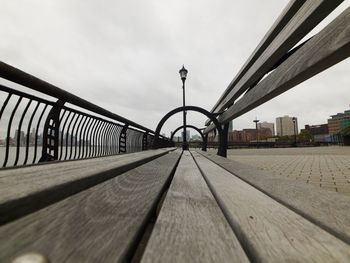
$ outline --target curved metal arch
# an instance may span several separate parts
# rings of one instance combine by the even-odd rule
[[[220,145],[218,149],[218,155],[223,156],[227,155],[226,154],[226,149],[223,148],[221,142],[223,140],[224,136],[223,130],[220,125],[218,121],[214,115],[208,111],[202,108],[195,106],[186,106],[184,107],[179,107],[169,112],[162,118],[158,124],[155,132],[153,148],[155,149],[159,148],[159,136],[161,129],[166,121],[173,115],[180,112],[184,111],[195,111],[207,116],[214,124],[215,125],[218,132]]]
[[[192,125],[186,125],[186,128],[191,128],[197,131],[201,136],[203,143],[204,141],[204,136],[201,130],[198,128]],[[177,131],[181,130],[184,126],[183,125],[179,127],[174,130],[170,138],[171,142],[172,141],[174,136]]]

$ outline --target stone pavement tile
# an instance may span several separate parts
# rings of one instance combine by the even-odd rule
[[[272,149],[237,149],[228,151],[228,158],[250,165],[262,170],[268,171],[275,176],[286,177],[307,183],[323,189],[339,190],[338,192],[350,193],[350,147],[311,147],[309,148],[294,148]]]
[[[331,191],[335,191],[336,193],[337,189],[336,187],[327,186],[323,186],[320,188]]]

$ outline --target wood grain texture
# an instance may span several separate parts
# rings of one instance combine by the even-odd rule
[[[334,20],[299,49],[268,76],[264,79],[253,89],[246,94],[218,118],[220,123],[224,123],[238,117],[256,107],[275,97],[328,68],[336,64],[350,56],[350,8],[348,8]],[[212,124],[205,129],[204,133],[208,133],[216,127]]]
[[[253,89],[246,94],[235,105],[231,107],[223,114],[219,118],[219,122],[224,123],[237,117],[256,107],[273,98],[304,81],[347,58],[350,56],[350,8],[348,8],[320,32],[311,39],[284,62],[279,67],[263,80]]]
[[[225,214],[251,259],[256,262],[349,262],[350,258],[350,246],[317,226],[240,179],[217,165],[198,153],[194,153],[194,157],[204,176],[209,186]]]
[[[291,0],[284,9],[280,15],[260,42],[251,55],[237,74],[228,86],[222,95],[216,103],[210,112],[214,112],[218,106],[242,77],[259,57],[286,25],[289,21],[297,12],[300,8],[305,2],[305,0],[302,1],[298,0]],[[210,122],[210,119],[208,119],[205,124],[208,126]]]
[[[34,211],[68,196],[92,186],[153,159],[165,154],[174,148],[153,150],[122,155],[63,162],[57,162],[49,164],[9,169],[0,170],[0,224],[4,223]]]
[[[210,153],[198,152],[225,169],[275,199],[297,212],[349,244],[350,244],[350,197],[319,189],[301,182],[287,178],[279,178],[269,173],[241,163],[225,158]]]
[[[246,73],[223,99],[216,108],[215,112],[219,112],[223,110],[233,103],[236,98],[237,98],[253,84],[262,77],[295,45],[320,22],[338,6],[344,0],[314,0],[312,1],[300,1],[305,3],[300,8],[274,39],[256,60]]]
[[[28,251],[36,251],[49,257],[52,262],[72,262],[76,263],[83,262],[122,262],[129,261],[147,223],[148,219],[155,210],[157,203],[175,168],[182,151],[177,151],[163,156],[102,183],[24,217],[0,227],[0,262],[10,262],[11,258]]]
[[[155,225],[141,262],[227,262],[231,261],[236,262],[248,262],[247,258],[232,230],[228,224],[197,167],[193,159],[188,151],[184,151],[181,159]]]

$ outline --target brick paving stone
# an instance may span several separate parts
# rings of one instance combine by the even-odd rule
[[[228,158],[249,165],[253,166],[261,170],[269,171],[276,176],[292,178],[329,191],[336,191],[340,193],[350,195],[350,147],[333,146],[331,147],[280,148],[258,149],[236,149],[228,150]]]

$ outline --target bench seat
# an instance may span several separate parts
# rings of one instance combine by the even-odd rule
[[[176,151],[162,156],[101,183],[28,215],[0,227],[0,241],[1,247],[0,262],[8,262],[15,257],[30,251],[38,252],[48,257],[53,262],[108,262],[129,261],[133,255],[144,229],[155,210],[161,196],[167,186],[181,155],[181,151]]]
[[[40,169],[42,178],[34,172],[18,184],[34,196],[33,202],[37,202],[45,187],[50,189],[46,197],[52,202],[0,225],[0,262],[8,262],[14,258],[33,251],[48,257],[53,262],[234,262],[350,262],[350,247],[347,239],[349,224],[347,211],[338,211],[349,207],[350,197],[323,191],[312,193],[310,186],[289,185],[288,180],[273,178],[268,174],[230,160],[200,151],[187,151],[168,149],[147,152],[148,159],[141,165],[135,155],[107,157],[81,161],[67,162],[68,166],[64,171],[72,176],[81,170],[93,177],[98,177],[94,170],[99,162],[104,165],[105,173],[110,174],[103,179],[70,194],[66,193],[57,200],[49,196],[58,194],[62,189],[55,189],[60,173],[51,176],[51,170],[43,167],[55,167],[63,163],[56,163],[24,168],[16,170]],[[118,170],[117,159],[122,163],[132,159],[126,171]],[[12,185],[8,193],[16,193],[16,183],[1,173],[0,178],[7,178]],[[25,187],[25,181],[31,178],[40,180],[33,186]],[[334,215],[326,215],[327,208]],[[282,199],[283,191],[288,198]],[[28,200],[22,204],[32,204]],[[339,200],[341,206],[334,205]],[[11,169],[0,172],[8,173]],[[331,223],[332,216],[336,222]],[[63,176],[62,182],[68,178]],[[323,217],[316,220],[317,215]]]
[[[0,171],[0,224],[4,223],[32,212],[80,191],[104,181],[144,163],[163,155],[176,148],[161,149],[106,157],[69,161],[61,161],[39,165],[19,167],[5,169]]]

